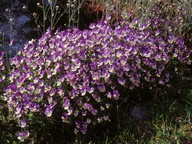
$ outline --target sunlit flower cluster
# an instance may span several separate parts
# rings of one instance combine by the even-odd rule
[[[5,60],[4,55],[5,57],[4,51],[1,51],[0,54],[0,83],[2,84],[4,81],[6,77],[5,73],[6,75],[5,70],[6,72],[5,67],[5,62],[6,64]]]
[[[153,87],[161,85],[167,85],[171,76],[172,69],[169,69],[171,65],[177,66],[177,64],[181,64],[189,62],[190,51],[188,51],[183,41],[170,33],[166,38],[161,35],[161,30],[150,31],[151,24],[156,25],[162,19],[150,20],[145,23],[139,23],[136,19],[129,23],[122,20],[115,28],[111,28],[107,21],[111,18],[107,16],[107,20],[90,25],[90,30],[81,31],[77,29],[70,29],[62,31],[58,31],[52,35],[49,29],[38,41],[32,40],[26,45],[23,50],[19,52],[17,56],[11,59],[11,65],[13,68],[9,78],[10,83],[6,90],[5,95],[10,111],[14,112],[15,116],[18,120],[19,124],[25,131],[19,135],[19,139],[23,139],[22,136],[29,136],[28,125],[30,125],[29,115],[37,113],[48,118],[52,118],[58,108],[62,113],[61,118],[64,123],[74,123],[75,127],[75,133],[81,132],[85,134],[89,125],[98,123],[109,120],[108,110],[111,106],[113,101],[118,100],[121,96],[121,92],[118,88],[119,86],[124,87],[129,91],[137,87],[144,87],[147,82]]]

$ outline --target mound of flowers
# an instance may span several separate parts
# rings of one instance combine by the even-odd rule
[[[18,55],[10,60],[12,70],[9,79],[9,84],[5,91],[4,98],[7,102],[10,111],[14,113],[15,117],[18,119],[18,123],[23,130],[18,134],[18,138],[22,141],[26,138],[30,136],[30,131],[29,126],[32,122],[31,117],[36,115],[44,117],[51,120],[57,113],[57,109],[63,113],[59,116],[65,124],[75,124],[75,133],[79,132],[85,134],[89,125],[93,125],[109,120],[109,115],[108,110],[115,101],[122,97],[121,92],[118,88],[119,86],[124,87],[129,91],[135,88],[143,88],[146,84],[152,87],[167,86],[172,73],[182,65],[190,62],[189,59],[190,52],[184,44],[183,40],[171,34],[166,35],[159,29],[151,29],[150,27],[157,27],[158,23],[162,19],[150,20],[144,23],[140,23],[136,19],[130,22],[123,20],[113,28],[105,21],[90,25],[90,30],[81,31],[77,29],[69,29],[62,31],[58,31],[53,35],[49,29],[39,40],[31,40],[25,45],[24,49],[19,52]]]

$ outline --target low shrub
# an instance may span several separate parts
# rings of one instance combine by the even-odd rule
[[[49,29],[39,40],[31,40],[25,46],[23,50],[19,51],[18,55],[10,60],[12,70],[9,79],[9,84],[5,90],[4,99],[8,104],[9,109],[17,119],[22,131],[18,132],[18,138],[22,141],[29,138],[32,138],[35,134],[32,127],[37,119],[41,122],[46,119],[51,122],[55,120],[61,120],[67,125],[74,125],[74,132],[79,133],[86,134],[88,126],[97,124],[109,120],[109,109],[114,105],[117,100],[127,98],[122,95],[121,88],[123,88],[128,92],[137,88],[141,90],[147,88],[152,90],[156,87],[165,87],[170,86],[169,80],[171,79],[172,75],[180,71],[183,66],[190,63],[189,57],[191,53],[184,44],[183,40],[172,34],[158,28],[159,25],[164,22],[161,18],[151,19],[143,23],[136,19],[131,22],[127,22],[126,18],[114,24],[113,29],[108,23],[110,20],[110,16],[107,16],[106,20],[90,25],[90,30],[81,31],[77,29],[69,29],[62,31],[57,31],[53,35]]]

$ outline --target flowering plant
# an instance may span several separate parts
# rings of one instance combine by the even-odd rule
[[[129,91],[135,88],[144,88],[147,83],[151,88],[161,86],[167,86],[171,77],[171,73],[174,73],[176,68],[179,70],[180,65],[190,63],[189,57],[190,53],[182,40],[169,32],[167,38],[160,29],[149,29],[156,26],[163,20],[159,19],[150,20],[142,24],[136,19],[129,23],[124,19],[113,28],[108,23],[110,16],[108,16],[105,21],[90,25],[90,30],[81,31],[77,29],[69,29],[62,31],[58,31],[53,35],[49,29],[38,41],[32,39],[18,54],[18,55],[10,60],[12,69],[9,79],[10,84],[7,87],[4,96],[8,104],[10,111],[14,112],[15,117],[18,119],[18,124],[25,130],[17,135],[21,141],[30,136],[30,130],[28,128],[32,122],[31,117],[35,117],[36,114],[51,120],[57,109],[63,112],[60,117],[64,123],[71,123],[75,125],[75,133],[81,132],[85,135],[88,125],[100,123],[109,119],[109,115],[108,110],[115,101],[122,97],[118,86],[124,87]]]
[[[6,76],[6,75],[5,71],[6,73],[5,66],[5,62],[4,55],[4,51],[1,51],[0,54],[0,94],[1,94],[3,90],[2,91],[3,87],[3,84],[5,80]]]

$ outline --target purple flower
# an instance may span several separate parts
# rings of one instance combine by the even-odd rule
[[[116,100],[118,100],[120,95],[118,91],[119,90],[113,90],[113,98]]]
[[[95,28],[95,24],[93,23],[89,25],[90,30],[91,29],[94,29]]]
[[[85,86],[81,86],[80,91],[81,95],[84,96],[85,95],[87,91],[87,87]]]
[[[30,134],[28,130],[26,130],[17,134],[17,138],[22,142],[28,137],[29,137]]]
[[[34,103],[30,103],[30,107],[29,108],[31,112],[38,112],[39,111],[39,107],[40,107],[38,104]]]
[[[95,74],[94,72],[92,76],[93,80],[99,80],[100,77],[98,72],[95,72]]]
[[[123,78],[118,78],[118,80],[119,84],[124,85],[125,85],[126,80]]]
[[[55,106],[56,104],[56,102],[54,100],[51,104],[47,105],[45,110],[45,114],[47,117],[51,117]]]
[[[26,126],[28,122],[28,120],[26,119],[21,119],[19,122],[21,128],[27,127]]]
[[[65,99],[62,106],[65,110],[68,110],[70,106],[70,100],[69,99]]]
[[[168,41],[171,45],[174,41],[175,42],[176,39],[174,35],[172,34],[168,36]]]
[[[50,93],[49,93],[51,97],[56,93],[56,89],[52,88],[51,89]]]
[[[45,111],[45,115],[48,117],[51,117],[53,112],[53,109],[49,107],[47,107]]]
[[[94,89],[93,87],[88,87],[87,91],[90,93],[93,93]]]
[[[106,90],[106,88],[104,84],[99,84],[97,87],[99,91],[104,93]]]
[[[84,103],[83,107],[86,111],[87,110],[91,111],[93,109],[92,105],[88,103]]]
[[[23,106],[21,105],[23,104],[18,104],[18,105],[15,112],[16,115],[20,114],[21,111]]]
[[[69,121],[69,117],[67,113],[63,113],[61,119],[62,117],[62,121],[66,123],[70,122]]]
[[[17,82],[17,86],[20,87],[21,87],[21,86],[24,82],[26,78],[26,75],[24,75],[20,77]]]

